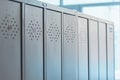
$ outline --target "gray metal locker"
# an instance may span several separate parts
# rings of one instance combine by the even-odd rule
[[[78,39],[79,43],[79,80],[88,80],[88,37],[87,30],[88,32],[87,28],[88,30],[87,26],[88,28],[87,19],[83,18],[80,18],[79,16],[78,21],[78,37],[79,41]]]
[[[107,71],[108,76],[108,80],[115,80],[115,74],[114,67],[115,69],[114,65],[115,66],[114,60],[115,62],[114,57],[115,57],[114,50],[114,30],[113,25],[109,24],[107,24],[107,69],[108,73]]]
[[[21,80],[21,38],[20,40],[21,36],[20,33],[21,35],[20,29],[21,31],[21,19],[20,14],[21,16],[20,4],[15,2],[9,1],[5,0],[7,1],[2,0],[4,1],[0,1],[0,80]]]
[[[89,20],[89,79],[92,80],[98,80],[98,22],[93,20]]]
[[[99,22],[99,80],[106,80],[107,79],[107,75],[106,71],[107,69],[105,68],[107,68],[106,64],[107,66],[106,57],[106,24],[101,22]]]
[[[45,28],[45,40],[44,38],[45,42],[45,80],[61,80],[61,13],[59,12],[54,11],[50,10],[46,10],[45,19],[46,23],[45,21],[46,24],[44,30]]]
[[[76,16],[75,16],[68,14],[63,14],[63,24],[64,22],[63,27],[63,46],[62,51],[63,49],[62,58],[62,80],[78,80],[78,53],[77,49],[78,51],[77,47],[78,49],[77,45],[78,47],[77,42],[77,20]]]
[[[23,58],[24,66],[23,64],[24,74],[23,72],[24,76],[24,80],[43,80],[43,9],[41,8],[28,5],[25,5],[25,31],[24,29],[25,33],[25,51],[24,51],[25,53],[23,54],[24,60]]]

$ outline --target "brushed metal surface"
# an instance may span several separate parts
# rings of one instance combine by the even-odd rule
[[[114,36],[113,31],[114,33],[113,25],[107,24],[107,68],[108,74],[107,72],[108,76],[108,80],[115,80],[115,76],[114,72],[115,74],[114,65],[115,64],[114,61],[115,63],[114,58],[114,54],[115,56],[114,51],[114,41],[113,43],[114,39]]]
[[[62,51],[63,49],[62,58],[62,80],[78,80],[78,53],[77,49],[78,51],[77,47],[78,49],[77,40],[77,20],[76,16],[65,14],[64,13],[63,18],[64,16],[63,21],[64,19],[63,24],[64,22],[63,26],[64,24],[63,29],[63,46]]]
[[[88,26],[87,19],[81,18],[79,16],[78,21],[78,37],[79,41],[78,39],[79,43],[79,80],[88,80]]]
[[[21,28],[21,22],[20,11],[21,13],[20,8],[20,4],[15,2],[9,1],[5,0],[7,1],[0,1],[0,80],[21,80],[21,38],[20,40],[21,36],[20,32]]]
[[[107,78],[107,74],[106,70],[108,69],[106,69],[107,67],[106,54],[107,54],[106,51],[106,24],[104,23],[99,22],[99,80],[106,80]]]
[[[43,80],[43,9],[41,8],[28,5],[25,5],[25,54],[23,55],[25,59],[24,60],[24,79],[27,80]]]
[[[98,25],[97,21],[91,20],[89,20],[89,79],[92,80],[98,80]]]
[[[45,34],[45,80],[61,80],[61,25],[62,27],[61,22],[61,13],[55,11],[47,10],[46,11],[46,19]]]

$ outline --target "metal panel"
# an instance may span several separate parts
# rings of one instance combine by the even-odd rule
[[[47,10],[46,11],[46,19],[47,23],[46,21],[45,34],[45,80],[61,80],[61,13],[55,11]]]
[[[108,80],[115,80],[115,77],[114,74],[115,76],[114,71],[114,46],[113,39],[114,41],[113,31],[114,33],[113,25],[109,25],[108,23],[107,28],[107,62],[108,66],[107,64],[108,68],[107,66],[108,70]]]
[[[78,49],[77,44],[77,23],[76,19],[77,20],[76,16],[68,15],[69,14],[64,14],[63,19],[64,19],[63,24],[64,22],[63,31],[63,46],[62,50],[63,48],[62,61],[62,80],[78,80],[78,56],[77,49],[78,51],[77,47]]]
[[[21,27],[20,10],[20,4],[15,2],[7,1],[0,1],[0,80],[21,80],[21,72],[20,68],[21,70],[20,63],[21,63],[20,61],[21,55],[20,57],[21,53],[21,45],[20,36],[21,38],[20,33],[21,33],[20,31]]]
[[[24,57],[25,55],[24,59],[25,57],[24,61],[25,59],[24,64],[24,70],[25,70],[24,72],[25,80],[43,80],[43,10],[40,8],[32,6],[26,5],[25,6],[25,52]]]
[[[82,18],[78,18],[78,29],[79,43],[79,80],[88,80],[88,41],[87,28],[87,19]]]
[[[98,80],[98,23],[96,21],[90,20],[89,21],[89,79],[92,80]]]
[[[106,80],[107,79],[106,70],[106,63],[107,65],[106,60],[106,24],[105,23],[101,23],[100,21],[99,26],[99,77],[100,79],[98,80]]]

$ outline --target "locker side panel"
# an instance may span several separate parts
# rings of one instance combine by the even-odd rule
[[[100,21],[99,26],[99,76],[100,80],[106,80],[107,79],[106,70],[106,64],[107,66],[106,59],[106,24],[105,23],[101,23]]]
[[[88,24],[87,26],[87,19],[81,18],[79,16],[78,21],[78,34],[79,38],[78,36],[79,40],[79,80],[88,80],[88,41],[87,28]]]
[[[115,80],[114,74],[115,76],[114,71],[114,54],[115,56],[114,51],[114,43],[113,42],[114,38],[113,34],[114,32],[113,25],[109,25],[108,23],[107,28],[107,62],[108,66],[107,64],[108,68],[107,66],[108,70],[108,80]]]
[[[44,80],[61,80],[61,13],[49,10],[45,11],[47,12],[46,17],[46,19],[47,23],[46,21],[45,34],[45,68],[46,66],[45,73],[46,71],[45,76],[46,79]]]
[[[20,33],[21,25],[21,16],[20,18],[21,13],[20,8],[20,4],[15,2],[7,1],[0,1],[0,80],[21,80],[21,69],[20,65],[21,66],[20,62],[21,56],[20,57],[21,53],[21,38],[20,40],[21,36],[20,34],[21,32]]]
[[[92,80],[98,80],[98,23],[96,21],[90,20],[89,23],[89,79]]]
[[[43,10],[40,8],[32,6],[26,5],[25,6],[25,55],[24,53],[25,58],[24,61],[25,59],[24,64],[24,70],[25,70],[24,72],[25,80],[43,80]]]
[[[63,49],[62,60],[62,76],[63,80],[78,80],[78,56],[77,49],[78,51],[77,47],[78,49],[77,44],[77,23],[76,19],[77,20],[75,16],[70,15],[66,14],[64,14],[63,17],[64,17],[63,20],[64,18],[63,24],[64,22],[63,31],[63,47],[62,51]]]

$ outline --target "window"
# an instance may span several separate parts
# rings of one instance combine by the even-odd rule
[[[73,4],[71,5],[78,4],[85,4],[88,3],[86,4],[91,3],[97,3],[110,2],[118,2],[120,0],[64,0],[64,5],[68,5]]]

